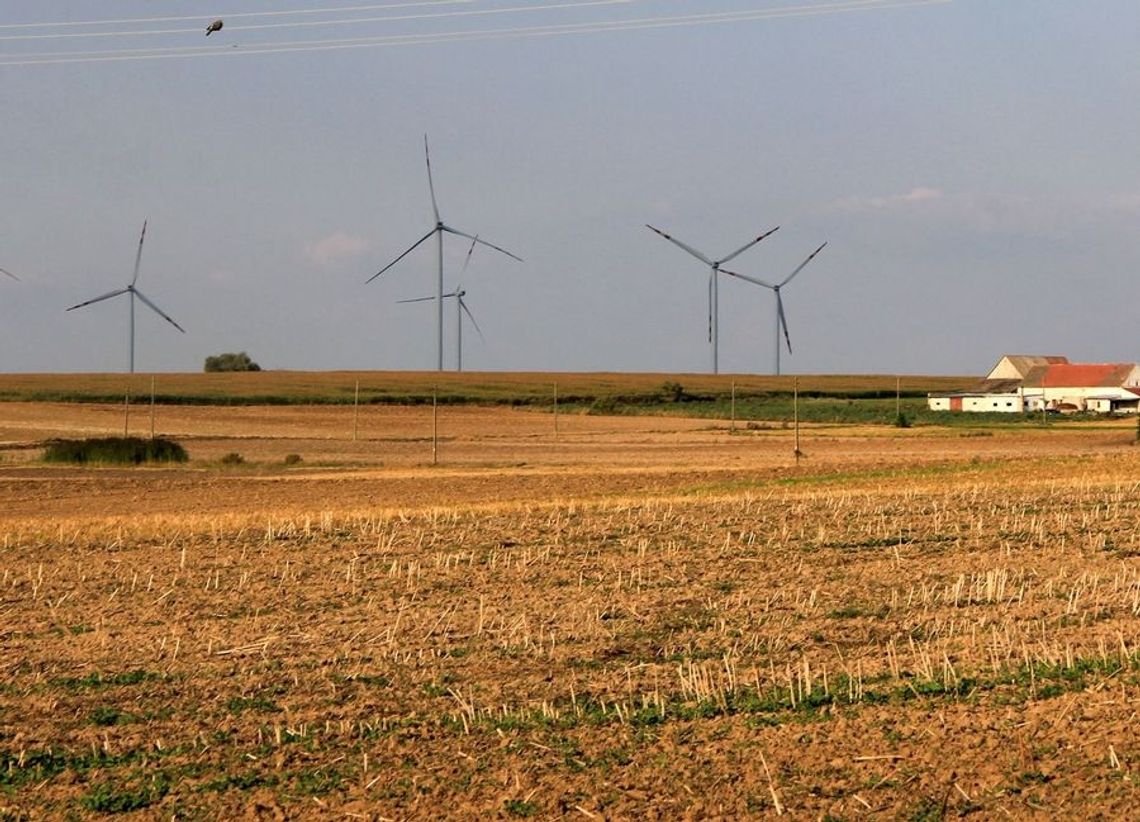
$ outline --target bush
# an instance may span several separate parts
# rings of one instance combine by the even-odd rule
[[[76,440],[55,440],[48,443],[43,457],[46,462],[79,464],[98,463],[123,464],[141,464],[145,462],[185,462],[188,458],[187,452],[178,442],[162,438],[146,439],[134,437],[117,437]]]
[[[667,381],[661,386],[661,391],[665,398],[669,402],[678,403],[683,402],[686,398],[685,388],[678,381]]]
[[[291,466],[299,464],[303,461],[301,455],[294,453],[292,453],[285,456],[284,461],[285,466]]]
[[[232,353],[229,352],[207,357],[204,368],[205,372],[253,372],[261,370],[260,366],[250,358],[246,352]]]
[[[244,464],[245,461],[243,456],[236,452],[229,452],[220,459],[221,464],[226,465],[239,465]]]
[[[894,423],[896,428],[911,428],[911,423],[905,412],[899,412]]]

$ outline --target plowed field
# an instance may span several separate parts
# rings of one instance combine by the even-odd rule
[[[785,816],[798,819],[1127,818],[1135,813],[1140,766],[1140,456],[1133,423],[985,431],[830,427],[802,430],[798,465],[791,430],[671,418],[562,416],[512,409],[441,408],[434,465],[431,408],[352,408],[159,407],[154,430],[186,444],[192,462],[174,468],[58,468],[39,463],[39,442],[52,437],[122,433],[122,407],[2,403],[0,418],[0,819],[94,817],[115,813],[145,818],[454,818],[693,819]],[[126,422],[132,434],[150,433],[149,409],[140,408]]]

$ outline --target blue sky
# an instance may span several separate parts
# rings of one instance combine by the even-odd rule
[[[150,219],[139,287],[188,330],[184,336],[141,308],[136,361],[139,371],[197,371],[208,354],[243,349],[268,369],[431,369],[436,359],[434,307],[395,301],[434,293],[435,251],[428,243],[368,286],[364,281],[432,227],[421,140],[430,134],[437,195],[445,222],[517,252],[524,264],[479,248],[463,275],[466,299],[486,338],[464,333],[464,366],[469,369],[707,372],[706,269],[643,227],[648,222],[717,257],[773,226],[782,228],[730,266],[754,277],[779,280],[825,239],[829,247],[783,292],[794,352],[781,360],[785,373],[980,373],[1005,352],[1064,354],[1082,361],[1140,360],[1133,330],[1139,256],[1140,5],[1131,0],[955,0],[945,3],[792,0],[639,0],[604,5],[488,0],[336,13],[339,8],[380,3],[229,0],[206,12],[191,2],[0,1],[0,152],[4,165],[0,220],[0,265],[21,278],[0,280],[0,371],[123,371],[127,356],[127,305],[121,298],[65,314],[65,307],[128,283],[142,220]],[[721,279],[721,372],[768,373],[773,367],[774,323],[772,294],[747,283]],[[753,14],[734,22],[598,31],[622,20],[654,20],[720,12]],[[294,42],[418,36],[404,45],[254,53]],[[497,14],[267,29],[255,25],[475,11]],[[448,289],[458,279],[468,244],[452,237],[444,249]],[[59,27],[26,24],[161,17],[189,20]],[[522,27],[577,24],[587,33],[523,37]],[[448,305],[444,362],[454,363],[453,306]],[[155,49],[204,47],[218,51],[173,59]],[[214,16],[228,23],[208,40],[200,34]],[[94,39],[57,36],[94,30],[112,34]],[[309,15],[239,16],[308,9]]]

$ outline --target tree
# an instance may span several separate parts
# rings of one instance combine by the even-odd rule
[[[250,358],[246,352],[234,353],[229,352],[206,357],[204,371],[209,372],[242,372],[261,371],[260,366]]]

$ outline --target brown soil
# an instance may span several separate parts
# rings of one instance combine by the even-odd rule
[[[792,818],[1126,818],[1136,805],[1140,586],[1140,491],[1132,425],[995,432],[989,437],[926,429],[816,428],[802,432],[803,461],[796,465],[789,429],[741,430],[685,419],[564,416],[521,410],[440,409],[438,465],[431,465],[431,409],[371,408],[361,414],[355,441],[351,408],[159,408],[155,429],[185,442],[193,459],[185,468],[48,468],[35,460],[42,439],[122,432],[122,407],[0,403],[0,819],[131,813],[143,818],[735,818],[785,813]],[[132,432],[149,434],[149,415],[132,416]],[[240,452],[247,464],[223,468],[219,458]]]

